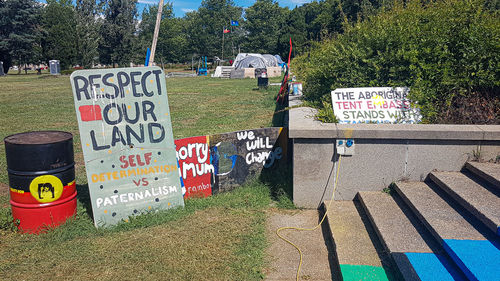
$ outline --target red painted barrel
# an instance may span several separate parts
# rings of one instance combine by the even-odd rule
[[[8,171],[12,212],[14,220],[19,222],[18,228],[22,231],[29,233],[37,233],[44,229],[62,224],[66,219],[75,215],[76,211],[76,192],[73,145],[73,137],[71,133],[58,131],[38,131],[17,134],[9,136],[4,139]]]

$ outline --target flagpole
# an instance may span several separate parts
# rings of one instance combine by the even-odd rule
[[[225,29],[223,26],[223,31],[222,46],[222,56],[221,54],[222,60],[221,58],[222,62],[224,58],[223,54],[224,56],[224,41]]]
[[[230,28],[231,38],[230,36],[231,41],[232,57],[234,57],[233,42],[233,38],[232,33],[233,35],[233,29],[232,20],[230,19],[229,25],[230,23]]]

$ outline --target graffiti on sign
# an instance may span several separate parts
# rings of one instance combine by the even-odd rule
[[[71,75],[71,80],[90,193],[95,224],[97,226],[113,225],[123,220],[128,221],[129,216],[155,210],[165,209],[184,205],[182,196],[168,103],[164,72],[157,67],[139,68],[109,69],[77,71]]]
[[[186,198],[193,197],[206,197],[216,193],[230,190],[242,184],[250,178],[259,174],[263,168],[270,168],[286,154],[286,147],[276,141],[281,137],[287,139],[286,131],[281,128],[263,128],[261,129],[249,130],[181,139],[175,141],[176,145],[180,176]]]

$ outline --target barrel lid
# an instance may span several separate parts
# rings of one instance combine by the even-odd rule
[[[60,131],[35,131],[33,132],[28,132],[20,133],[8,136],[4,140],[6,143],[22,145],[30,145],[47,144],[60,142],[68,140],[73,138],[72,134],[68,132]]]

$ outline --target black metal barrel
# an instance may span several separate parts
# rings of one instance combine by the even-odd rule
[[[71,133],[59,131],[38,131],[15,134],[4,138],[12,209],[14,219],[18,219],[20,223],[19,227],[27,232],[37,232],[42,225],[58,225],[74,214],[76,210],[76,191],[74,161],[73,138]]]

